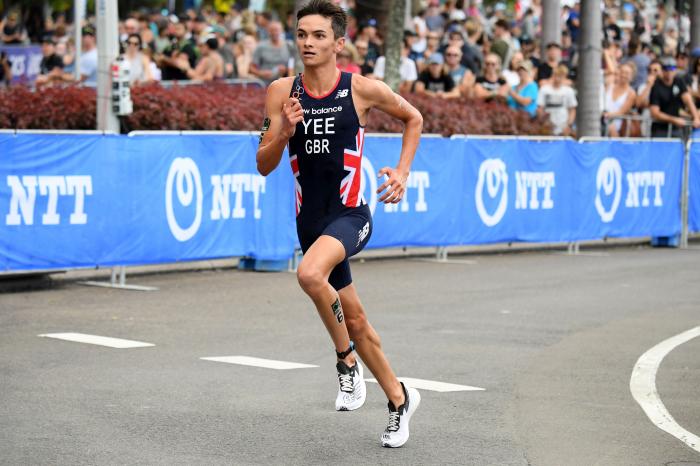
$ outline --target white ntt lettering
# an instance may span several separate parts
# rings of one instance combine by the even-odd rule
[[[515,208],[520,210],[525,209],[535,210],[540,209],[551,209],[555,206],[551,196],[552,187],[555,187],[555,176],[554,172],[534,172],[516,171],[516,195]],[[539,191],[543,189],[543,198],[541,203],[539,199]]]
[[[48,195],[47,209],[45,214],[42,215],[42,224],[47,225],[58,225],[60,222],[60,216],[57,212],[58,199],[59,195],[65,195],[67,190],[64,177],[60,176],[39,176],[39,190],[41,195],[44,196]]]
[[[75,196],[74,212],[70,215],[70,224],[86,224],[88,219],[87,215],[84,210],[85,196],[93,195],[92,180],[91,176],[66,176],[66,182],[68,195]]]
[[[6,225],[21,225],[22,221],[27,225],[33,225],[34,209],[36,196],[37,176],[23,176],[21,182],[19,176],[7,176],[7,185],[11,188],[12,194],[10,201],[10,211],[6,216]]]
[[[239,173],[236,174],[212,175],[210,179],[212,187],[212,206],[210,212],[210,218],[213,220],[240,219],[245,218],[247,211],[243,206],[244,198],[246,192],[253,194],[253,215],[256,220],[262,218],[261,199],[261,194],[265,193],[266,185],[266,178],[260,175],[245,173]],[[232,193],[234,197],[232,203],[230,197]]]
[[[231,175],[211,175],[211,182],[213,189],[213,201],[210,216],[211,220],[228,219],[230,216],[230,211],[229,194],[231,187]]]

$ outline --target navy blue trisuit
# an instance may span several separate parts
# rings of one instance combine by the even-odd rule
[[[312,96],[303,84],[303,76],[299,75],[295,78],[290,95],[299,99],[304,115],[304,121],[297,123],[295,134],[288,142],[290,161],[295,180],[296,218],[297,232],[302,251],[305,253],[320,236],[327,235],[338,239],[345,247],[345,259],[330,272],[329,283],[338,291],[352,283],[348,258],[360,252],[368,242],[372,229],[372,221],[370,209],[362,195],[362,157],[364,141],[364,128],[360,123],[353,101],[352,92],[352,73],[340,72],[336,84],[330,92],[321,96]]]

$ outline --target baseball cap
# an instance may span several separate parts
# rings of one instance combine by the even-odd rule
[[[84,36],[91,35],[89,36],[94,36],[96,35],[96,31],[95,30],[91,25],[88,25],[82,28],[82,35]]]
[[[444,59],[442,54],[438,53],[433,53],[430,57],[428,61],[429,64],[438,64],[442,65],[444,63]]]
[[[45,34],[41,39],[41,43],[48,43],[54,45],[56,44],[54,37],[50,34]]]
[[[526,59],[527,60],[524,60],[520,63],[518,64],[517,69],[518,70],[522,68],[529,72],[532,72],[533,68],[531,61]]]
[[[666,71],[675,70],[677,66],[676,60],[672,57],[663,57],[661,61],[662,66],[663,70],[668,70]]]

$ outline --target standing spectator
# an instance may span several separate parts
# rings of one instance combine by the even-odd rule
[[[465,66],[470,69],[473,74],[477,75],[483,67],[483,54],[477,42],[482,34],[482,29],[479,23],[472,18],[468,18],[465,23],[465,30],[467,35],[465,43],[465,46],[462,51],[463,55],[462,61]]]
[[[415,35],[417,39],[413,45],[412,43],[412,50],[418,53],[422,53],[425,49],[427,45],[427,41],[426,38],[429,30],[425,18],[426,18],[427,10],[422,8],[418,13],[413,19],[413,26],[415,30]]]
[[[358,53],[359,58],[357,63],[360,67],[362,76],[366,76],[372,74],[374,70],[374,66],[369,64],[366,58],[369,47],[369,42],[363,39],[357,39],[354,43],[356,49]]]
[[[501,63],[510,63],[511,57],[515,51],[515,47],[510,32],[510,28],[508,22],[503,19],[499,19],[494,26],[494,40],[491,46],[491,52],[499,56]]]
[[[474,90],[474,97],[481,99],[488,100],[500,97],[504,99],[510,90],[506,81],[501,75],[501,65],[500,58],[497,54],[490,53],[485,57],[483,74],[477,78]]]
[[[534,17],[534,13],[532,8],[528,8],[525,13],[521,21],[521,30],[522,36],[530,37],[535,37],[537,31],[536,22]],[[522,38],[521,43],[522,45]]]
[[[445,98],[459,97],[459,90],[456,86],[452,78],[444,68],[444,60],[442,55],[435,53],[428,61],[428,69],[420,73],[415,84],[415,92],[420,94]]]
[[[15,11],[11,11],[6,18],[2,28],[2,42],[7,45],[15,45],[24,43],[27,39],[27,35],[26,31],[20,22],[18,12]]]
[[[124,55],[124,60],[128,62],[130,67],[129,75],[130,83],[142,83],[152,81],[153,77],[151,73],[150,60],[147,56],[142,53],[142,40],[140,34],[133,33],[128,36],[126,43],[126,47]]]
[[[90,26],[85,26],[82,31],[82,54],[80,58],[80,62],[81,82],[93,86],[97,86],[98,53],[97,51],[95,35],[95,30]]]
[[[642,52],[638,38],[633,37],[628,44],[628,62],[632,62],[635,66],[637,72],[631,84],[633,89],[638,89],[647,79],[647,71],[651,62],[651,60],[648,55]]]
[[[573,43],[577,45],[580,26],[580,5],[579,1],[576,1],[569,13],[568,17],[566,21],[566,26],[568,29],[569,34]]]
[[[376,30],[377,23],[375,19],[371,19],[360,25],[356,39],[356,43],[359,40],[367,42],[368,46],[367,52],[365,56],[365,60],[370,67],[374,68],[377,59],[381,54],[381,47],[377,35],[377,28]]]
[[[160,65],[163,80],[188,80],[186,73],[181,68],[181,61],[187,60],[190,68],[195,68],[198,56],[198,51],[192,42],[186,38],[187,31],[184,22],[186,18],[181,19],[173,18],[171,25],[171,42],[165,49],[162,56],[158,57],[157,61]]]
[[[250,70],[254,52],[257,46],[257,41],[254,35],[250,34],[247,34],[242,37],[238,43],[236,61],[237,77],[242,78],[247,78],[252,77]]]
[[[410,92],[417,78],[417,68],[415,62],[408,57],[410,48],[406,39],[404,39],[401,55],[399,71],[400,75],[400,81],[399,92],[404,93]],[[377,79],[383,80],[385,76],[385,56],[380,56],[377,60],[373,73],[373,77]]]
[[[440,0],[429,0],[428,7],[425,16],[426,25],[429,31],[433,31],[438,32],[444,28],[446,20],[442,13],[440,9]]]
[[[5,52],[1,50],[0,55],[0,84],[4,84],[4,85],[9,87],[12,79],[11,67],[8,60]]]
[[[612,137],[618,137],[622,135],[621,130],[624,121],[614,118],[628,115],[634,106],[636,98],[636,93],[630,85],[631,80],[635,73],[634,66],[631,62],[620,66],[616,72],[614,82],[605,89],[603,113],[603,120],[605,124],[605,134]],[[638,134],[632,134],[631,123],[625,122],[625,127],[630,130],[628,135],[632,135],[636,136]]]
[[[552,42],[546,45],[546,54],[545,61],[540,64],[537,70],[537,78],[538,84],[542,89],[543,81],[550,79],[552,77],[553,71],[561,63],[561,47],[558,43]]]
[[[572,129],[576,116],[577,99],[574,90],[565,83],[568,73],[568,68],[564,65],[560,65],[553,71],[551,82],[541,87],[538,95],[537,102],[540,112],[549,116],[550,121],[554,127],[554,134],[568,136],[574,134]]]
[[[36,85],[39,86],[55,82],[59,82],[63,80],[63,61],[61,57],[55,53],[55,43],[52,36],[46,35],[42,41],[42,58],[40,65],[39,75],[36,80]]]
[[[647,77],[646,82],[639,86],[637,90],[636,107],[641,111],[642,121],[641,134],[645,137],[649,137],[651,133],[651,116],[649,108],[649,99],[654,83],[662,74],[662,66],[660,60],[652,60],[647,71]]]
[[[517,71],[519,75],[519,83],[511,88],[508,93],[507,102],[510,107],[519,110],[525,111],[533,117],[536,115],[537,109],[538,85],[533,81],[533,68],[532,63],[526,60],[522,60],[517,66]]]
[[[467,68],[461,64],[462,53],[461,48],[454,46],[448,46],[445,52],[446,67],[455,84],[459,89],[461,96],[471,96],[475,80],[474,74]]]
[[[182,71],[187,75],[188,79],[199,81],[210,81],[224,78],[224,62],[221,56],[218,52],[218,39],[212,35],[203,37],[200,41],[200,45],[202,56],[194,70],[189,64],[189,60],[181,60]]]
[[[686,84],[694,100],[696,107],[700,104],[700,46],[692,51],[692,58],[690,67],[684,78]]]
[[[692,117],[692,125],[696,128],[700,128],[700,116],[683,80],[676,76],[676,62],[671,56],[662,60],[662,73],[660,79],[656,79],[651,91],[649,100],[650,104],[650,112],[653,119],[651,130],[652,137],[680,137],[680,128],[687,124],[686,120],[680,116],[680,110],[685,106]]]
[[[433,56],[439,52],[440,40],[440,35],[436,32],[432,31],[427,34],[427,45],[425,50],[421,55],[421,57],[416,60],[416,63],[419,73],[423,72],[427,68],[428,60]]]
[[[284,39],[282,25],[279,21],[273,21],[269,23],[268,32],[269,40],[261,42],[256,48],[253,57],[250,70],[251,74],[263,80],[268,84],[276,79],[287,75],[290,60],[293,56],[290,49],[290,45]]]

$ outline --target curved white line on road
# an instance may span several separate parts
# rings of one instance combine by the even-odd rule
[[[668,339],[651,348],[639,358],[634,368],[630,381],[630,389],[633,396],[653,423],[661,429],[674,436],[696,451],[700,452],[700,437],[686,430],[678,424],[665,407],[660,398],[656,386],[656,373],[665,356],[678,346],[700,335],[700,326],[699,326]]]

